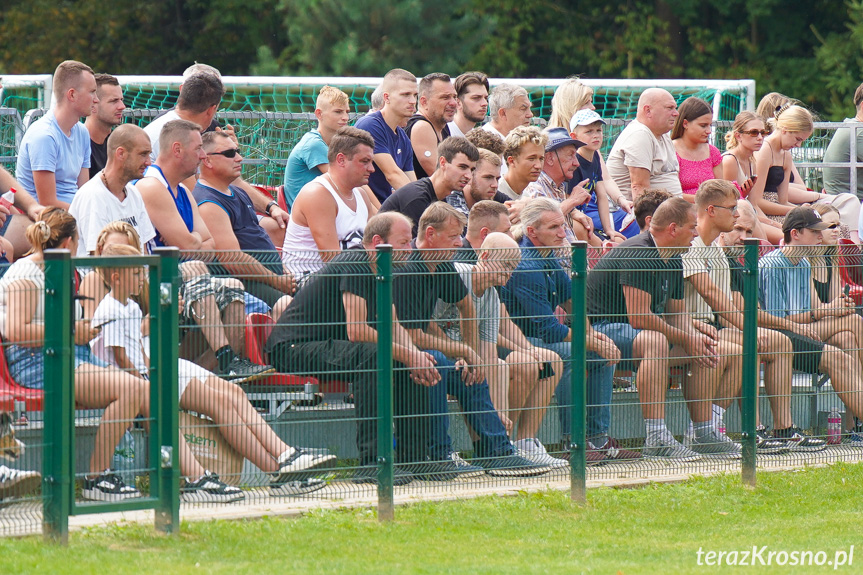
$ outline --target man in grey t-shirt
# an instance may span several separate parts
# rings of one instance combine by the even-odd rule
[[[863,199],[863,168],[857,167],[856,189],[851,190],[851,167],[833,167],[823,166],[823,181],[826,191],[831,194],[848,193],[856,193],[858,198]],[[840,128],[836,130],[826,150],[823,158],[825,163],[836,162],[849,162],[851,155],[850,143],[852,136],[853,129]],[[855,90],[854,99],[856,114],[854,118],[846,118],[844,122],[850,124],[856,124],[856,159],[857,163],[863,163],[863,83]]]

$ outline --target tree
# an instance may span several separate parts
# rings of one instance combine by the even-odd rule
[[[290,45],[282,52],[281,59],[284,72],[303,75],[321,74],[347,76],[382,75],[390,69],[398,67],[414,71],[420,75],[434,71],[457,73],[463,69],[478,45],[494,27],[494,21],[481,21],[471,9],[471,0],[453,0],[445,3],[427,2],[420,0],[355,0],[351,2],[332,0],[281,0]]]

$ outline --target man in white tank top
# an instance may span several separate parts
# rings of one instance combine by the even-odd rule
[[[348,126],[339,130],[332,138],[328,152],[329,171],[303,186],[294,203],[283,246],[282,260],[297,280],[317,271],[342,250],[361,246],[365,225],[371,215],[377,211],[362,187],[368,183],[369,176],[373,171],[374,140],[368,132]]]

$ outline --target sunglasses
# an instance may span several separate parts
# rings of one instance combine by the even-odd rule
[[[727,210],[732,214],[734,214],[738,212],[738,206],[736,205],[731,207],[727,206],[717,205],[713,205],[714,208],[719,208]]]
[[[754,129],[746,131],[741,131],[738,133],[748,135],[753,137],[757,137],[758,135],[765,136],[769,135],[771,132],[767,130],[761,130]]]
[[[829,225],[828,225],[826,229],[836,229],[840,227],[840,224],[838,223],[834,223]]]
[[[209,156],[216,155],[220,155],[229,158],[234,158],[239,152],[239,148],[231,148],[222,151],[216,152],[211,152],[206,154]]]

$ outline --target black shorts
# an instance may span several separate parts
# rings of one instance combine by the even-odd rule
[[[823,342],[817,341],[788,330],[776,330],[788,337],[791,341],[794,355],[792,365],[794,370],[801,371],[806,373],[815,374],[819,373],[819,368],[825,344]]]

